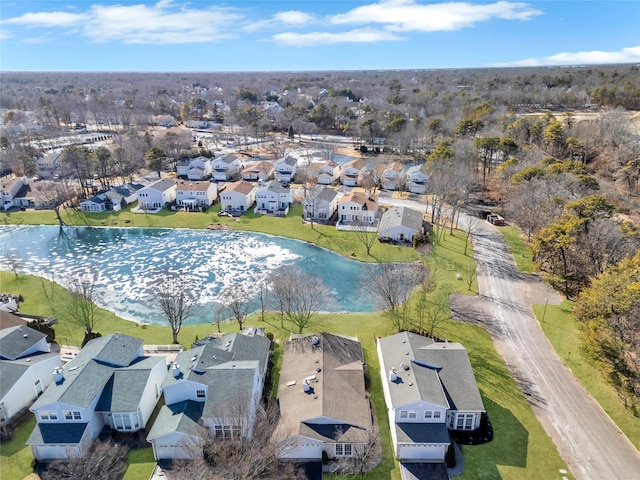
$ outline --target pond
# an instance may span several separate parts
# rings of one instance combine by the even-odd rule
[[[64,285],[70,275],[96,275],[97,304],[125,319],[150,324],[165,324],[166,321],[153,296],[153,286],[168,272],[186,272],[197,296],[199,305],[194,316],[185,323],[204,323],[212,321],[218,293],[226,285],[237,281],[248,285],[257,293],[271,271],[281,266],[294,264],[307,273],[318,276],[331,291],[332,303],[323,310],[339,312],[366,312],[374,309],[371,295],[361,289],[362,279],[370,267],[309,243],[285,238],[245,232],[178,229],[109,228],[95,227],[66,227],[62,230],[57,226],[0,226],[0,242],[3,256],[0,260],[0,268],[8,269],[4,256],[14,254],[24,263],[21,271],[49,278]],[[254,312],[260,308],[256,298],[252,304]]]

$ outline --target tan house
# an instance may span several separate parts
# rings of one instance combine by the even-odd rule
[[[256,195],[256,184],[241,180],[236,182],[229,184],[225,190],[221,192],[220,196],[221,206],[221,211],[234,214],[242,214],[249,210],[255,201]]]
[[[208,181],[186,181],[182,180],[177,182],[176,189],[176,204],[188,211],[200,211],[204,208],[208,208],[215,203],[217,196],[217,187],[216,183]]]
[[[375,228],[379,219],[378,196],[367,193],[352,191],[341,198],[338,203],[338,227],[345,225],[363,225]]]

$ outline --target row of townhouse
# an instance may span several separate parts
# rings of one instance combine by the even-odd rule
[[[77,193],[72,186],[66,186],[63,190],[57,182],[46,180],[37,181],[33,179],[24,176],[20,177],[11,174],[0,178],[0,197],[2,202],[0,209],[5,211],[15,207],[16,208],[50,209],[62,200],[68,200],[74,197]]]
[[[251,438],[268,370],[270,342],[259,329],[246,329],[241,333],[205,338],[195,342],[191,349],[179,353],[169,365],[165,357],[145,355],[141,339],[117,333],[91,340],[63,369],[59,354],[52,353],[44,335],[21,324],[0,330],[1,382],[0,412],[4,422],[29,404],[37,423],[27,441],[37,461],[83,457],[104,428],[126,433],[145,430],[157,461],[200,457],[205,438],[228,439]],[[361,344],[354,338],[323,332],[309,335],[293,335],[285,342],[278,388],[279,418],[272,440],[277,455],[283,461],[320,462],[324,459],[359,456],[375,435],[375,417],[365,382],[367,369]],[[452,443],[451,432],[477,430],[486,414],[466,350],[458,343],[440,342],[412,333],[405,332],[377,339],[377,351],[394,455],[402,463],[427,462],[442,463]],[[159,403],[159,411],[151,426],[150,420]]]

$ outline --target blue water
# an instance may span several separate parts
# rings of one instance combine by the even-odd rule
[[[14,254],[25,264],[21,271],[50,278],[63,285],[71,275],[97,275],[97,304],[125,319],[154,324],[165,324],[166,320],[153,298],[153,286],[165,276],[167,271],[186,273],[199,300],[195,315],[185,323],[203,323],[212,321],[218,293],[224,285],[237,281],[244,283],[257,291],[273,270],[283,265],[295,264],[307,273],[318,276],[331,291],[332,301],[322,310],[340,312],[365,312],[373,310],[372,297],[361,289],[361,280],[369,267],[306,242],[248,232],[171,229],[65,227],[63,235],[58,226],[0,226],[0,243],[3,255]],[[0,257],[0,268],[8,269],[4,259]],[[256,311],[259,307],[256,299],[253,304]]]

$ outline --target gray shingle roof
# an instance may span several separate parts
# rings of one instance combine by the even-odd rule
[[[162,406],[154,423],[147,437],[148,442],[152,440],[171,433],[178,432],[188,435],[199,436],[204,433],[204,429],[197,422],[202,417],[203,403],[188,400],[188,401],[179,402],[169,406],[166,405]]]
[[[36,425],[29,438],[26,443],[29,445],[56,444],[69,444],[71,445],[79,443],[89,423],[79,423],[67,422],[65,423],[41,423]]]
[[[404,207],[392,207],[382,215],[379,227],[379,231],[382,235],[387,230],[398,226],[402,226],[417,232],[421,232],[423,221],[423,214],[418,211]]]
[[[41,362],[46,361],[54,357],[59,357],[59,354],[55,353],[38,353],[24,358],[11,361],[7,360],[0,360],[0,399],[4,397],[9,391],[19,380],[22,376],[31,366],[36,365]]]
[[[176,185],[176,181],[175,181],[171,179],[162,179],[149,186],[148,188],[161,192],[163,192]]]
[[[10,360],[14,360],[25,354],[23,353],[47,336],[43,333],[39,332],[27,326],[16,326],[0,330],[0,358]]]
[[[402,332],[379,340],[386,380],[388,384],[393,405],[390,407],[395,407],[417,401],[424,401],[452,409],[476,411],[483,411],[484,408],[466,350],[460,343],[436,342],[429,338],[406,332]],[[396,368],[398,381],[391,382],[388,376],[390,368]]]
[[[449,433],[445,423],[396,423],[395,426],[396,435],[398,443],[450,443]]]

